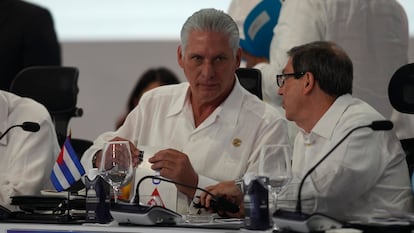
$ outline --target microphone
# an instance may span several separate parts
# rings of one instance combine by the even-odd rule
[[[31,132],[35,132],[39,131],[40,127],[40,125],[38,123],[34,122],[23,122],[21,126],[23,130]]]
[[[23,122],[23,123],[19,125],[15,125],[11,126],[0,136],[0,140],[13,128],[17,127],[21,127],[24,131],[35,132],[39,131],[40,127],[40,125],[38,123],[34,122]]]
[[[381,120],[379,121],[373,121],[371,125],[368,126],[366,126],[371,128],[375,131],[384,131],[391,130],[393,127],[393,123],[391,121],[385,120]]]
[[[159,176],[155,176],[150,175],[142,177],[137,184],[135,197],[134,201],[138,206],[139,204],[139,188],[141,183],[145,180],[151,178],[157,180],[159,180],[189,188],[196,189],[203,191],[212,196],[212,198],[210,204],[212,209],[217,212],[221,211],[226,212],[235,213],[239,212],[239,207],[235,204],[229,201],[223,197],[221,196],[216,196],[210,192],[202,188],[195,186],[193,186],[168,179]],[[202,206],[198,204],[193,205],[197,208],[201,208]]]
[[[294,230],[295,221],[301,221],[297,227],[298,227],[297,231],[302,232],[318,231],[322,231],[333,228],[337,228],[343,226],[339,222],[326,216],[321,214],[317,214],[309,215],[302,213],[301,197],[301,193],[303,185],[307,177],[347,138],[355,131],[362,128],[370,128],[375,131],[380,131],[391,130],[393,127],[393,122],[386,120],[381,120],[377,121],[373,121],[371,124],[359,126],[352,129],[330,150],[312,167],[311,167],[303,177],[300,183],[298,191],[296,207],[296,211],[292,212],[284,210],[279,210],[274,213],[273,218],[274,222],[280,222],[276,224],[281,228],[284,226],[287,228]]]
[[[368,125],[365,125],[354,128],[347,133],[327,154],[311,168],[308,171],[304,176],[301,181],[299,188],[297,200],[296,210],[297,214],[302,212],[301,203],[301,192],[304,182],[309,175],[327,158],[348,136],[356,130],[369,127],[375,131],[391,130],[393,127],[393,123],[390,121],[386,120],[382,120],[380,121],[375,121]]]

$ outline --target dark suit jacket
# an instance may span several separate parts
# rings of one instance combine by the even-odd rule
[[[53,20],[49,11],[41,7],[19,0],[0,0],[0,89],[8,90],[13,79],[17,73],[25,67],[37,65],[61,65],[61,55],[60,46],[54,28]]]

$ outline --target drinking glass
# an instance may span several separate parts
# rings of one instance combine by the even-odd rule
[[[105,143],[102,152],[102,156],[101,163],[99,169],[101,177],[112,186],[114,193],[114,201],[117,202],[118,197],[120,194],[120,187],[125,185],[129,183],[133,176],[133,171],[132,158],[128,141],[112,141]]]
[[[264,176],[269,178],[269,182],[268,186],[269,192],[269,209],[270,215],[273,215],[274,211],[276,211],[277,205],[277,201],[278,195],[289,182],[292,178],[291,165],[291,147],[288,145],[264,145],[260,152],[259,165],[259,175]]]

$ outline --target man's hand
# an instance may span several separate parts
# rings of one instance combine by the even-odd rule
[[[152,164],[151,169],[155,170],[159,170],[161,176],[175,181],[193,186],[197,186],[198,182],[198,174],[194,170],[191,164],[187,155],[179,151],[172,149],[166,149],[158,152],[152,157],[147,160]],[[192,199],[196,190],[191,188],[187,188],[176,184],[177,189],[188,197]]]
[[[220,196],[239,206],[240,210],[239,212],[234,214],[230,213],[226,213],[227,216],[240,218],[245,216],[244,215],[243,194],[240,189],[236,186],[235,181],[225,181],[217,184],[203,188],[216,196]],[[211,204],[212,196],[204,192],[200,195],[200,203],[201,205],[206,207],[207,209],[211,207]]]

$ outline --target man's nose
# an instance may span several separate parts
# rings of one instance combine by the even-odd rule
[[[209,78],[213,76],[214,76],[214,65],[210,62],[204,62],[202,66],[202,72],[203,76]]]
[[[277,91],[278,95],[281,95],[282,97],[283,93],[283,86],[281,87],[277,87]]]

